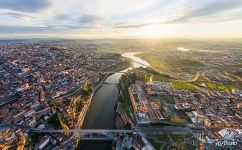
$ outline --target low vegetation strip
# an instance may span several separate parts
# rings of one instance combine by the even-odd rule
[[[233,89],[238,89],[238,87],[234,85],[228,84],[220,84],[212,82],[207,82],[206,85],[209,89],[214,90],[229,91],[231,92]]]
[[[175,81],[173,81],[171,82],[174,88],[178,90],[182,90],[183,89],[188,90],[195,91],[199,90],[199,87],[189,82]]]
[[[133,111],[133,110],[129,94],[128,89],[128,88],[135,80],[135,78],[133,74],[129,74],[127,75],[123,75],[120,80],[118,84],[118,88],[120,92],[119,95],[119,101],[122,105],[127,114],[129,115],[134,112]]]

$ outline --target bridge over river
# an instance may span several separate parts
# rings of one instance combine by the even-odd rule
[[[0,130],[3,130],[7,128],[13,127],[20,128],[26,131],[26,132],[45,133],[75,133],[75,139],[90,140],[114,140],[119,136],[121,136],[127,134],[141,134],[139,133],[146,134],[185,134],[193,132],[189,127],[170,126],[156,127],[149,127],[137,128],[126,130],[105,129],[57,129],[46,129],[32,128],[32,127],[15,124],[2,124],[4,125],[0,125]]]

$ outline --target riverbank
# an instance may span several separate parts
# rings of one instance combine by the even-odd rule
[[[118,84],[121,77],[124,73],[121,73],[127,71],[132,68],[129,65],[126,69],[120,72],[115,70],[116,73],[113,74],[107,77],[102,86],[98,88],[93,96],[92,102],[86,114],[85,119],[83,123],[82,128],[89,129],[115,129],[115,108],[117,104],[119,91],[117,87],[117,83]],[[77,149],[85,150],[94,149],[104,150],[111,149],[112,147],[112,143],[101,143],[85,142],[81,142]],[[139,64],[133,66],[137,67],[142,67],[143,62],[136,57],[135,56],[131,58],[127,56],[129,53],[125,53],[127,57],[124,59],[130,59],[133,64],[137,62],[141,62],[136,64]],[[131,56],[135,55],[134,53],[130,53],[130,55]]]
[[[100,88],[108,76],[110,74],[106,74],[108,75],[105,75],[103,79],[101,81],[95,88],[90,95],[88,99],[85,103],[78,117],[78,120],[75,126],[75,129],[79,129],[82,128],[83,124],[86,114],[88,111],[92,101],[93,97],[98,89]],[[79,136],[78,133],[74,133],[69,139],[62,143],[63,146],[69,143],[75,138]],[[77,148],[80,141],[78,140],[76,140],[75,149]]]
[[[118,100],[117,104],[116,113],[115,124],[118,129],[130,128],[134,127],[134,122],[132,118],[133,110],[131,102],[128,91],[128,87],[134,82],[134,76],[131,75],[133,75],[130,71],[130,75],[125,74],[124,76],[123,74],[117,86],[119,90]]]
[[[92,92],[90,96],[89,97],[89,98],[83,108],[79,116],[80,119],[78,120],[79,124],[77,122],[77,127],[78,125],[77,129],[82,128],[83,123],[87,112],[88,111],[92,101],[93,97],[98,89],[102,86],[104,82],[109,75],[108,73],[102,80],[95,88]],[[81,141],[78,141],[77,144],[78,146],[78,143]]]

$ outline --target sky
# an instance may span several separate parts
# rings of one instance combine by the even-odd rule
[[[242,38],[242,0],[0,0],[0,38],[86,38],[84,39],[93,38],[161,38],[165,37],[178,38]]]

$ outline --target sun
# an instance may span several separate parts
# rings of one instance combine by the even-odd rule
[[[139,32],[140,32],[139,34],[145,37],[152,38],[158,38],[163,36],[163,28],[160,26],[155,25],[151,26],[149,26],[143,27],[142,30],[141,28]]]

